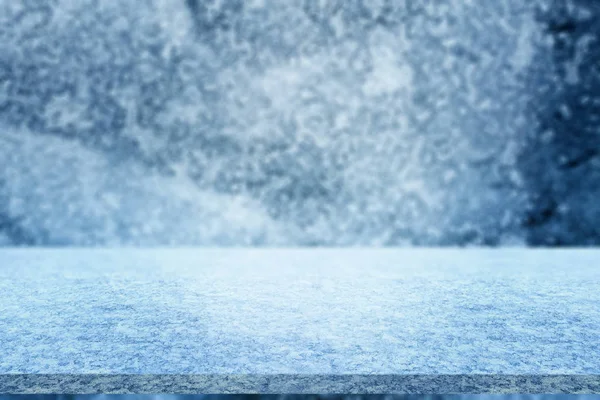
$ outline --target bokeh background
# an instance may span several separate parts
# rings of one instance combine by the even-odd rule
[[[0,400],[598,400],[600,395],[541,394],[501,395],[170,395],[116,395],[0,395]]]
[[[0,0],[0,245],[7,246],[439,246],[590,246],[600,244],[600,2],[581,0],[89,0]]]
[[[598,400],[600,395],[545,394],[498,395],[116,395],[0,395],[0,400]]]

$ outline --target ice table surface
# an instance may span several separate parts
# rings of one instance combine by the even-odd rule
[[[581,393],[600,392],[600,250],[461,249],[4,249],[0,250],[0,393],[493,393]]]

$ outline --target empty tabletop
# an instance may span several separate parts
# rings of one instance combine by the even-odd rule
[[[0,249],[0,393],[525,393],[600,393],[600,250],[466,249],[249,249],[23,249]]]

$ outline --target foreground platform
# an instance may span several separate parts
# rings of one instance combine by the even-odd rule
[[[318,249],[170,249],[122,250],[60,249],[0,249],[0,393],[600,393],[600,250],[462,250],[420,249],[416,250]]]

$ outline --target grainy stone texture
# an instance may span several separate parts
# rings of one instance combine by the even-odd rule
[[[582,245],[598,243],[598,143],[597,98],[598,8],[592,1],[514,0],[497,1],[235,0],[218,1],[176,0],[119,0],[0,0],[0,244],[27,245],[320,245]]]
[[[387,393],[600,392],[600,291],[596,290],[600,277],[600,252],[596,250],[548,251],[522,250],[258,250],[55,250],[14,249],[0,251],[0,349],[0,392],[98,392]]]
[[[252,394],[284,394],[339,393],[352,394],[357,393],[364,394],[397,393],[410,394],[433,393],[470,393],[474,394],[491,393],[497,394],[508,393],[537,393],[541,392],[559,394],[574,393],[587,394],[600,392],[600,379],[597,375],[589,376],[565,376],[559,375],[541,376],[481,375],[477,376],[457,375],[427,375],[423,376],[403,375],[340,375],[336,376],[302,375],[208,375],[87,375],[0,375],[0,386],[5,392],[17,394],[62,393],[144,394],[171,393],[185,394],[206,393],[235,394],[239,393]],[[495,400],[506,400],[501,397]]]
[[[209,394],[60,394],[48,395],[43,394],[13,395],[0,395],[0,400],[123,400],[597,400],[598,396],[591,394],[474,394],[333,394]]]

